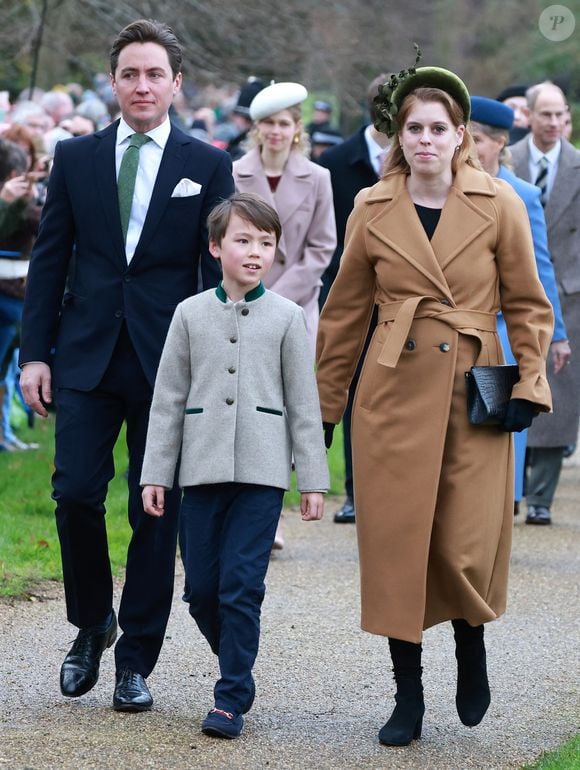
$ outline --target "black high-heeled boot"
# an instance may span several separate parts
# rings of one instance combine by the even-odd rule
[[[465,620],[452,620],[456,645],[455,653],[458,667],[456,702],[457,711],[461,721],[464,725],[472,727],[478,725],[483,718],[491,702],[491,698],[487,674],[486,655],[484,640],[484,626],[471,627]]]
[[[379,732],[379,740],[382,745],[401,746],[408,745],[413,739],[420,738],[421,734],[423,717],[425,710],[421,677],[422,673],[421,660],[421,645],[395,639],[389,637],[389,644],[393,665],[393,670],[397,688],[395,696],[396,706],[390,718]]]

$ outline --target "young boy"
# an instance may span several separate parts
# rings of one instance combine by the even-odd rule
[[[302,520],[320,519],[329,482],[318,397],[303,311],[296,304],[264,288],[261,279],[271,267],[282,229],[277,214],[259,195],[239,193],[218,205],[208,217],[210,253],[221,262],[223,279],[218,288],[187,299],[177,307],[164,348],[155,385],[141,480],[145,512],[162,517],[165,491],[171,488],[180,451],[179,485],[184,489],[181,513],[180,548],[185,570],[184,602],[219,660],[221,676],[214,688],[215,705],[202,723],[204,734],[235,739],[243,728],[243,716],[253,704],[255,688],[251,671],[258,651],[260,610],[265,591],[264,581],[285,491],[289,486],[293,456],[301,498]]]

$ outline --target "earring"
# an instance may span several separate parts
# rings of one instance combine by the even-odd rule
[[[300,139],[299,135],[296,134],[293,139],[293,144],[297,145],[300,141]]]

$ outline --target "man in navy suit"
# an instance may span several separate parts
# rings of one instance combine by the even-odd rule
[[[381,74],[372,80],[367,89],[368,108],[371,119],[370,125],[361,128],[339,145],[323,152],[318,160],[319,164],[329,169],[331,176],[337,233],[337,246],[330,264],[323,275],[319,303],[321,309],[338,271],[343,250],[347,220],[353,208],[355,197],[361,189],[372,186],[378,181],[381,168],[388,149],[389,139],[374,128],[374,99],[377,95],[379,86],[389,79],[389,75]],[[350,430],[351,417],[353,400],[361,365],[360,363],[351,384],[349,397],[343,419],[346,500],[334,517],[335,523],[354,523],[355,517]],[[371,324],[373,330],[377,322],[374,315]],[[367,346],[360,357],[362,362]]]
[[[105,502],[108,484],[114,475],[113,448],[125,421],[129,456],[128,513],[132,530],[118,620],[123,633],[115,648],[116,680],[113,703],[116,710],[141,711],[149,709],[153,701],[145,680],[154,668],[162,645],[173,594],[179,489],[173,489],[168,511],[161,520],[144,514],[139,484],[154,378],[173,310],[180,301],[197,292],[199,271],[206,289],[220,280],[208,251],[205,220],[211,208],[234,191],[229,155],[184,134],[169,122],[168,110],[181,84],[181,50],[173,32],[165,24],[141,19],[123,29],[111,47],[111,82],[121,110],[121,120],[92,135],[58,143],[38,238],[32,255],[25,302],[21,345],[22,389],[28,404],[41,416],[47,416],[46,405],[54,401],[56,409],[55,470],[52,481],[61,550],[68,620],[80,631],[60,670],[61,693],[76,698],[96,685],[102,653],[116,641],[117,629],[105,523]],[[117,182],[124,154],[136,135],[141,140],[133,194],[122,226]]]

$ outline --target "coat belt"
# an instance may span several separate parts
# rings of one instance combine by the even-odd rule
[[[393,321],[386,340],[378,357],[378,364],[393,368],[397,365],[399,358],[409,334],[414,318],[434,318],[449,325],[453,329],[466,333],[467,329],[477,336],[477,331],[496,332],[496,317],[495,313],[466,309],[459,309],[449,307],[439,299],[428,296],[418,296],[402,301],[379,305],[379,323]]]

